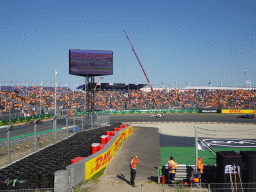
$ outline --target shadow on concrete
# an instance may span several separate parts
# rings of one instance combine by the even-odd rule
[[[150,182],[151,181],[158,183],[158,177],[156,176],[152,176],[147,178]]]
[[[124,175],[122,174],[118,175],[117,174],[117,178],[118,178],[124,181],[128,184],[130,184],[130,181],[126,179]]]

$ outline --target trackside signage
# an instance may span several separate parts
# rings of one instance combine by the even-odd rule
[[[256,110],[251,110],[237,109],[222,109],[221,113],[232,114],[256,114]]]
[[[86,162],[85,163],[85,180],[87,180],[89,179],[95,174],[104,168],[108,165],[112,158],[115,154],[123,140],[127,138],[133,131],[133,126],[130,126],[129,128],[121,132],[119,132],[119,135],[108,150],[94,158]]]
[[[221,110],[215,109],[199,109],[199,113],[221,113]]]

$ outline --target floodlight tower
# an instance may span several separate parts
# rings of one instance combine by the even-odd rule
[[[134,49],[131,43],[127,34],[125,30],[124,31],[129,42],[131,46],[132,50],[133,52],[134,50],[134,53],[140,65],[147,80],[147,81],[151,88],[151,91],[154,92],[151,84],[150,83],[150,82],[143,67]]]

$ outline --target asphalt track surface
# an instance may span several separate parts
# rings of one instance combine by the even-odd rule
[[[110,116],[110,123],[123,122],[157,122],[161,121],[170,122],[213,122],[234,123],[256,123],[256,117],[249,119],[237,118],[238,114],[186,114],[182,113],[184,114],[165,114],[165,117],[161,118],[150,118],[150,114],[125,115],[115,116]]]
[[[14,126],[10,133],[10,137],[14,137],[15,136],[29,134],[34,133],[34,126],[32,125],[22,124],[24,125],[18,125]],[[51,120],[47,121],[43,121],[43,123],[41,124],[37,124],[37,132],[40,132],[49,130],[53,130],[53,121]],[[57,128],[67,127],[66,126],[66,119],[64,118],[60,119],[57,119]],[[2,128],[1,130],[0,128],[0,139],[8,138],[7,137],[7,130],[6,128]],[[78,116],[75,120],[75,125],[79,125],[80,127],[82,126],[82,122]],[[74,124],[73,118],[70,118],[68,121],[68,126],[73,126]]]
[[[127,122],[157,122],[161,121],[166,122],[214,122],[237,123],[255,123],[256,125],[256,117],[251,119],[247,119],[237,118],[238,114],[166,114],[165,117],[161,118],[150,118],[150,114],[139,114],[135,115],[128,115],[110,116],[110,123]],[[11,133],[10,137],[27,134],[34,133],[34,127],[30,125],[19,125],[14,127],[14,129]],[[43,124],[37,124],[37,132],[45,131],[53,129],[53,125],[51,120],[47,121],[44,121]],[[57,128],[66,127],[66,119],[64,118],[62,119],[58,119],[57,122]],[[1,129],[0,132],[0,139],[6,138],[7,137],[7,133],[5,129]],[[75,123],[77,125],[81,126],[82,123],[79,117],[77,117]],[[69,118],[69,126],[73,126],[73,118]]]

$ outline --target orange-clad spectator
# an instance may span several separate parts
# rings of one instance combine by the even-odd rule
[[[131,179],[130,183],[133,187],[137,187],[135,184],[136,170],[136,165],[138,162],[138,158],[137,156],[133,156],[133,158],[132,156],[129,163],[129,167],[131,172]]]
[[[200,156],[198,159],[198,171],[200,171],[200,173],[204,173],[203,172],[204,165],[202,160]]]

